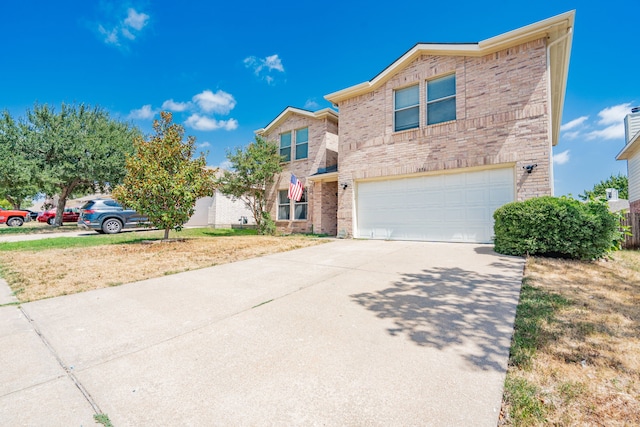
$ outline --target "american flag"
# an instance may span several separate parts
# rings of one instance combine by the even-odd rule
[[[289,199],[294,200],[297,202],[301,200],[303,192],[303,188],[302,183],[298,180],[294,174],[291,174],[290,187],[289,185],[288,195]]]

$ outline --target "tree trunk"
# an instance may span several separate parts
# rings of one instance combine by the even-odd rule
[[[251,210],[255,221],[258,234],[261,234],[262,215],[262,211],[255,198],[247,197],[247,200],[241,199]]]
[[[167,241],[169,238],[169,234],[170,228],[165,228],[164,232],[164,236],[163,240]]]
[[[11,196],[7,195],[6,194],[5,198],[12,206],[14,210],[18,210],[20,209],[21,201],[19,200],[14,200]]]
[[[61,192],[59,195],[58,204],[56,210],[56,214],[53,226],[57,227],[63,225],[63,214],[68,197],[72,194],[72,192],[78,184],[79,182],[78,180],[74,180],[67,186],[61,187]]]

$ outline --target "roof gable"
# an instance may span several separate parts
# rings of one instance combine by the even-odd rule
[[[327,108],[314,112],[289,106],[284,109],[281,113],[264,128],[256,130],[255,133],[259,135],[263,135],[269,133],[272,129],[276,127],[293,115],[300,115],[309,118],[319,120],[327,118],[336,122],[338,121],[338,112],[330,108]]]
[[[401,70],[405,68],[421,55],[460,56],[470,56],[475,57],[484,56],[511,47],[542,38],[547,38],[548,64],[550,70],[551,90],[552,134],[553,145],[557,144],[559,133],[565,94],[574,23],[575,11],[571,11],[476,43],[418,43],[369,81],[326,95],[324,98],[336,105],[345,100],[376,90]]]

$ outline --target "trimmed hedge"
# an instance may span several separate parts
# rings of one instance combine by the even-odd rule
[[[536,255],[585,260],[599,259],[618,247],[621,238],[620,223],[615,214],[609,212],[606,202],[596,200],[583,203],[571,198],[543,196],[520,202],[512,202],[501,207],[494,212],[495,251],[507,255]]]

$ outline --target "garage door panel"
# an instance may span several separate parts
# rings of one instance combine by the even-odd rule
[[[513,181],[513,168],[505,168],[503,169],[496,169],[486,172],[491,172],[488,176],[490,182],[495,183],[500,183],[508,181]]]
[[[449,223],[458,222],[464,222],[466,218],[466,212],[465,208],[462,206],[460,207],[447,209],[447,216],[445,217],[445,221]]]
[[[498,186],[490,188],[488,193],[490,202],[501,202],[509,198],[513,193],[513,187]]]
[[[445,203],[446,193],[441,189],[435,191],[427,192],[423,193],[419,200],[423,200],[423,205],[430,206],[430,205],[435,206],[440,206]]]
[[[357,224],[356,237],[382,239],[445,241],[468,242],[490,242],[493,236],[493,213],[495,209],[514,199],[514,187],[513,168],[500,169],[433,176],[416,177],[372,182],[358,183],[356,206]]]
[[[462,174],[446,174],[448,175],[443,175],[443,185],[448,187],[452,186],[459,187],[464,186],[466,183],[466,177]]]
[[[465,203],[465,193],[464,189],[451,189],[446,192],[445,197],[445,202],[447,206],[463,206]]]
[[[467,220],[471,223],[485,223],[489,220],[489,216],[492,212],[490,208],[482,206],[483,207],[471,207],[466,210],[467,216]]]
[[[430,205],[425,208],[419,211],[419,216],[414,218],[416,223],[423,223],[429,221],[442,221],[444,218],[444,211],[434,205]]]
[[[478,205],[485,205],[489,198],[487,196],[485,191],[481,191],[481,189],[466,189],[464,199],[467,205],[475,204]]]

